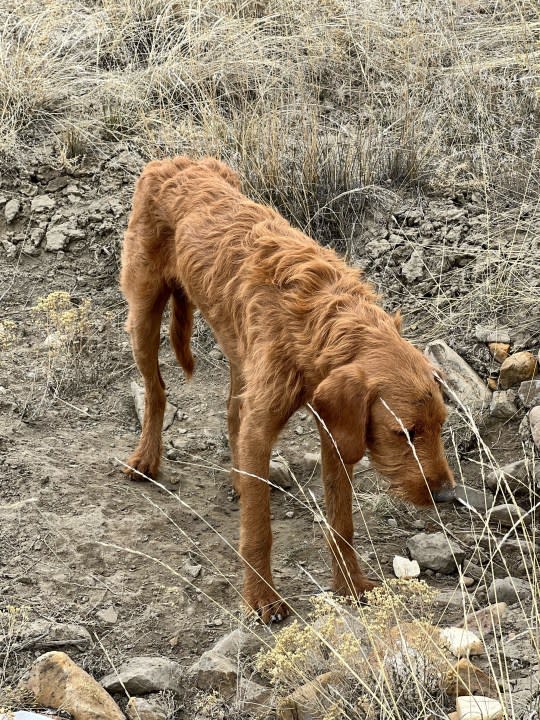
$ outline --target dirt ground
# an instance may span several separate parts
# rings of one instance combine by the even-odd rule
[[[0,604],[27,608],[28,619],[52,619],[84,625],[96,640],[92,648],[73,649],[71,656],[98,678],[128,658],[140,655],[165,655],[188,666],[219,637],[242,621],[240,590],[241,567],[236,552],[239,530],[238,503],[231,495],[225,413],[229,369],[200,320],[193,345],[199,362],[192,382],[185,382],[168,346],[164,323],[161,362],[170,401],[180,410],[175,421],[164,434],[164,458],[159,479],[163,487],[128,481],[120,467],[137,443],[139,427],[130,390],[131,380],[140,382],[123,328],[125,305],[118,288],[118,243],[125,223],[133,174],[72,176],[60,191],[46,191],[57,173],[36,173],[32,176],[4,179],[3,189],[22,199],[23,209],[12,225],[0,224],[0,233],[16,250],[0,252],[0,300],[3,318],[16,323],[14,343],[0,355]],[[319,471],[306,468],[304,453],[318,451],[316,427],[304,410],[292,418],[275,451],[290,465],[298,483],[287,492],[273,491],[274,571],[278,587],[301,615],[309,609],[309,596],[328,585],[331,572],[321,524],[315,516],[323,506]],[[406,539],[422,529],[436,530],[441,521],[463,547],[472,548],[475,521],[466,510],[421,511],[386,497],[383,484],[366,465],[360,465],[355,475],[355,518],[360,555],[372,574],[392,575],[392,556],[405,554]],[[44,344],[46,334],[31,310],[40,297],[65,289],[76,302],[91,299],[95,335],[91,352],[75,381],[51,384],[50,359]],[[56,210],[76,207],[85,237],[73,239],[63,252],[46,252],[41,245],[28,251],[27,237],[42,221],[28,210],[32,197],[46,193],[56,199]],[[490,422],[482,430],[500,464],[522,455],[516,420],[511,423]],[[428,581],[447,593],[439,606],[451,621],[462,613],[459,603],[447,602],[457,583],[456,577],[430,575]],[[40,650],[12,652],[7,656],[6,677],[15,681]],[[469,485],[481,486],[476,450],[461,455],[461,470]],[[517,575],[524,572],[510,552],[506,559]],[[104,621],[98,613],[113,607],[113,620]],[[481,589],[473,599],[479,607],[486,599]],[[68,203],[70,184],[77,187]],[[497,573],[506,574],[505,567],[495,565]]]

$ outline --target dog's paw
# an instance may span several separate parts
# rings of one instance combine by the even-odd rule
[[[278,594],[268,589],[261,591],[257,596],[253,595],[246,597],[246,602],[249,606],[258,616],[261,621],[265,624],[280,622],[289,616],[291,611],[288,605],[280,598]]]
[[[158,462],[150,460],[141,455],[136,451],[128,460],[126,464],[128,467],[124,468],[124,472],[132,481],[143,481],[146,479],[153,479],[157,476]]]

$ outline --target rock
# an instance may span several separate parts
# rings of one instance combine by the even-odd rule
[[[491,394],[481,379],[469,365],[453,350],[443,340],[437,340],[428,344],[425,350],[425,355],[436,365],[442,368],[445,375],[445,382],[450,392],[443,386],[443,391],[453,403],[458,404],[454,395],[465,405],[474,410],[480,410],[489,405]]]
[[[14,712],[10,710],[8,714],[4,714],[1,707],[0,710],[0,720],[62,720],[56,715],[53,716],[49,714],[45,715],[36,713],[31,711],[20,710]]]
[[[526,600],[532,596],[530,583],[519,578],[509,577],[499,579],[494,579],[488,590],[488,600],[492,603],[506,603],[509,605]]]
[[[469,660],[465,658],[461,658],[447,673],[444,682],[446,693],[451,697],[456,697],[464,695],[485,695],[495,694],[497,690],[496,682],[485,672],[476,666]]]
[[[62,250],[68,245],[69,240],[67,235],[58,228],[47,231],[46,236],[46,241],[45,250],[49,252],[53,252],[57,251]]]
[[[100,680],[101,685],[109,692],[113,693],[120,692],[125,688],[128,693],[137,695],[168,690],[178,693],[182,689],[185,673],[185,669],[178,663],[162,656],[140,656],[132,658],[117,668],[116,672],[111,673]]]
[[[41,620],[37,620],[22,626],[18,639],[19,640],[18,649],[29,648],[48,649],[58,647],[76,647],[79,651],[92,647],[93,643],[91,635],[84,627],[70,623],[58,623],[53,621]]]
[[[132,697],[129,701],[126,707],[126,715],[129,720],[168,720],[169,716],[168,712],[159,706],[158,703],[150,700],[138,697]]]
[[[493,505],[495,499],[493,494],[487,490],[480,490],[464,485],[456,485],[456,499],[464,501],[478,511],[484,513]]]
[[[423,250],[415,248],[407,262],[402,265],[402,273],[407,282],[412,283],[423,278],[426,267],[423,257]]]
[[[496,391],[498,388],[498,383],[497,378],[493,377],[489,377],[487,381],[487,387],[492,391]]]
[[[537,370],[537,362],[535,356],[531,353],[527,351],[521,351],[509,356],[501,365],[499,377],[499,387],[504,390],[519,384],[524,381],[531,380],[534,376]]]
[[[500,390],[498,391],[494,391],[491,400],[489,413],[493,417],[507,419],[516,415],[518,411],[515,401],[515,393],[511,390]]]
[[[473,632],[467,629],[456,627],[450,627],[439,630],[442,644],[450,650],[450,652],[458,658],[484,654],[485,650],[483,643]]]
[[[64,710],[70,713],[75,720],[124,720],[124,716],[117,705],[104,689],[87,673],[74,663],[65,653],[54,651],[41,656],[34,662],[22,683],[33,695],[36,703],[42,706]]]
[[[332,693],[328,691],[332,687],[339,688],[340,684],[339,678],[336,673],[328,672],[319,676],[314,680],[299,687],[291,694],[279,702],[277,710],[277,717],[281,720],[320,720],[326,716],[326,709],[333,704]]]
[[[238,690],[238,698],[243,710],[259,714],[266,714],[271,708],[272,689],[268,688],[245,678],[241,678]]]
[[[531,463],[525,459],[519,460],[496,469],[490,472],[486,477],[486,482],[489,488],[496,490],[499,488],[507,489],[512,493],[528,493],[534,480],[538,483],[540,482],[540,463],[536,463],[534,471]],[[535,473],[534,479],[532,474]]]
[[[509,355],[510,345],[506,343],[496,342],[491,342],[487,345],[492,356],[497,362],[501,364]]]
[[[217,690],[222,693],[229,693],[234,691],[237,685],[237,665],[232,662],[226,657],[212,650],[204,653],[197,662],[193,664],[189,670],[189,675],[193,677],[196,687],[202,690]]]
[[[465,557],[465,552],[456,544],[445,536],[444,532],[432,533],[434,534],[422,533],[416,534],[407,541],[406,546],[413,560],[417,560],[421,568],[425,568],[444,573],[449,573],[455,571],[457,566],[461,564]]]
[[[497,602],[467,615],[464,619],[458,626],[466,628],[474,632],[478,632],[483,637],[488,634],[492,634],[496,629],[499,630],[503,619],[506,613],[508,606],[505,602]]]
[[[490,344],[492,343],[511,344],[511,339],[508,330],[504,329],[505,328],[494,329],[487,326],[477,325],[475,328],[475,336],[478,341]]]
[[[262,645],[262,640],[256,634],[245,632],[238,628],[223,637],[213,646],[212,651],[231,660],[238,660],[239,655],[255,655]]]
[[[391,249],[391,245],[386,239],[382,238],[379,238],[372,240],[365,245],[365,249],[368,256],[374,259],[382,256],[387,254]]]
[[[15,219],[19,212],[21,207],[21,203],[19,199],[13,198],[7,202],[4,208],[4,213],[7,224],[10,224]]]
[[[490,523],[500,524],[502,527],[509,528],[516,526],[516,528],[524,528],[518,521],[526,515],[526,511],[517,505],[510,503],[508,504],[500,504],[491,508],[488,513],[487,518]]]
[[[118,614],[116,610],[113,606],[108,607],[108,608],[101,610],[96,613],[96,616],[100,622],[106,625],[115,625],[118,619]]]
[[[540,405],[531,409],[528,416],[529,420],[530,429],[533,441],[537,449],[540,450]]]
[[[293,481],[292,474],[289,467],[284,461],[278,460],[271,460],[269,470],[269,482],[276,486],[283,489],[288,489],[292,487]]]
[[[456,699],[456,710],[458,720],[501,720],[503,717],[503,708],[500,702],[484,696],[461,696]]]
[[[321,458],[319,453],[314,453],[306,452],[303,457],[303,465],[305,469],[308,473],[312,474],[321,463]]]
[[[518,397],[525,408],[529,409],[540,404],[540,379],[526,381],[521,383],[518,392]]]
[[[199,564],[193,564],[186,562],[182,567],[182,571],[193,579],[197,578],[200,574],[202,570],[202,566]]]
[[[394,573],[397,578],[414,578],[420,576],[420,568],[416,560],[410,560],[404,557],[398,556],[393,557],[393,567]]]
[[[130,386],[135,405],[135,409],[141,426],[143,425],[144,417],[144,406],[145,390],[133,380]],[[168,429],[174,421],[177,412],[177,408],[167,401],[166,403],[163,426],[163,430]]]
[[[49,210],[53,209],[56,205],[56,200],[48,195],[37,195],[32,199],[31,206],[31,211],[34,213],[40,213]]]
[[[61,189],[65,188],[70,182],[70,178],[67,176],[58,176],[58,177],[51,179],[46,186],[46,190],[49,192],[54,192]]]

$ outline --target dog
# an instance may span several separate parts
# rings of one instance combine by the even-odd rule
[[[444,452],[440,431],[447,416],[438,379],[426,357],[401,336],[400,317],[386,313],[379,305],[377,295],[358,270],[348,266],[334,253],[293,227],[273,208],[252,201],[241,192],[239,178],[228,166],[213,158],[193,159],[179,157],[148,163],[138,180],[122,252],[121,287],[129,306],[127,325],[135,360],[145,383],[145,411],[140,443],[128,461],[130,477],[156,477],[162,450],[161,432],[166,399],[158,359],[161,318],[167,302],[171,301],[170,340],[178,361],[188,378],[195,368],[190,346],[194,308],[201,310],[230,364],[230,385],[227,412],[233,483],[240,499],[240,552],[244,565],[244,600],[266,622],[283,619],[291,610],[275,590],[271,570],[270,487],[267,482],[272,446],[290,416],[303,405],[314,414],[320,436],[322,473],[333,563],[333,587],[336,592],[360,596],[375,585],[360,569],[353,546],[352,495],[353,467],[369,449],[372,465],[388,479],[391,491],[419,506],[453,498],[455,483]]]

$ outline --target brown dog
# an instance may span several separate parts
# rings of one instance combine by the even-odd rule
[[[181,157],[149,163],[138,180],[122,255],[121,287],[129,303],[128,324],[134,356],[145,382],[145,414],[140,443],[128,462],[135,471],[155,477],[160,460],[165,393],[158,362],[161,317],[168,299],[172,299],[171,343],[187,377],[192,374],[194,363],[190,348],[193,310],[197,306],[207,320],[230,363],[231,384],[228,405],[228,425],[235,486],[240,495],[241,515],[240,552],[245,564],[244,598],[266,622],[286,616],[288,609],[275,590],[271,572],[270,486],[260,478],[267,478],[272,445],[290,416],[304,404],[314,412],[320,433],[325,498],[331,537],[335,591],[360,594],[373,586],[360,569],[353,547],[352,486],[353,467],[369,448],[372,464],[389,479],[393,491],[419,505],[452,498],[454,483],[441,443],[441,429],[447,413],[431,365],[419,351],[400,336],[399,319],[388,315],[376,304],[377,298],[358,270],[349,268],[337,255],[290,226],[275,210],[251,201],[241,193],[239,179],[229,167],[210,157],[199,161]]]

